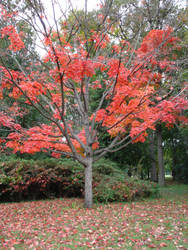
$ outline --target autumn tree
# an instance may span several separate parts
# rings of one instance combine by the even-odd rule
[[[39,59],[28,67],[18,64],[19,70],[12,70],[7,67],[4,55],[0,54],[1,66],[1,79],[2,99],[6,88],[10,91],[9,96],[14,99],[19,107],[21,101],[34,108],[45,119],[39,124],[25,129],[9,115],[1,111],[0,125],[11,128],[12,132],[6,137],[6,147],[12,148],[14,153],[16,152],[33,154],[40,151],[49,152],[55,157],[65,156],[74,158],[84,166],[85,176],[85,207],[92,208],[92,169],[93,163],[108,153],[112,153],[123,148],[132,143],[145,141],[148,129],[155,130],[158,121],[164,122],[169,126],[177,120],[186,120],[180,113],[187,105],[184,95],[184,84],[174,96],[168,94],[173,92],[173,82],[165,74],[161,74],[158,69],[163,69],[163,72],[172,72],[177,70],[171,58],[174,50],[178,49],[179,39],[173,35],[173,29],[169,27],[163,30],[153,30],[148,33],[137,49],[125,40],[113,40],[114,25],[110,19],[112,1],[106,1],[102,6],[102,14],[98,17],[100,22],[96,30],[90,30],[87,17],[87,1],[85,1],[84,19],[80,19],[72,9],[72,13],[77,21],[72,28],[67,28],[66,13],[62,6],[52,0],[51,4],[53,23],[45,13],[44,8],[40,8],[40,1],[28,1],[30,7],[37,15],[37,19],[27,19],[32,28],[37,31],[46,52],[42,59]],[[6,52],[14,55],[19,51],[24,50],[25,45],[16,24],[21,17],[15,13],[8,14],[6,10],[2,8],[0,17],[10,23],[1,29],[1,38],[7,37],[9,44]],[[98,139],[99,131],[108,132],[112,139],[106,147],[101,146]],[[102,88],[103,92],[97,105],[93,108],[92,91]],[[77,33],[80,27],[83,27],[83,34]],[[57,17],[57,6],[62,16]],[[165,93],[163,89],[161,82],[165,82]],[[57,21],[61,19],[61,27]]]

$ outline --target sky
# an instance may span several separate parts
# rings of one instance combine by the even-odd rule
[[[88,10],[91,11],[92,9],[96,9],[97,8],[97,4],[100,3],[100,0],[88,0]],[[72,3],[78,8],[83,8],[85,3],[85,0],[72,0]]]
[[[91,10],[97,8],[98,3],[100,3],[100,0],[88,0],[88,10]],[[84,6],[85,0],[71,0],[73,4],[74,8],[76,6],[78,8],[83,8]],[[188,1],[188,0],[181,0],[177,0],[178,5],[183,6],[187,5],[186,4],[186,1]],[[47,0],[45,1],[49,1],[51,0]]]
[[[45,8],[50,25],[55,22],[54,21],[52,7],[52,6],[51,2],[55,2],[59,1],[60,4],[61,2],[61,8],[65,11],[69,5],[68,3],[72,2],[72,7],[75,9],[83,9],[85,4],[85,0],[42,0],[43,3]],[[105,0],[87,0],[88,6],[87,4],[88,11],[99,8],[99,4]],[[61,11],[60,13],[59,8],[60,7],[56,6],[56,19],[60,18],[61,20],[60,16],[62,16]],[[186,0],[176,0],[178,4],[179,5],[183,7],[186,6]],[[40,53],[38,54],[43,54],[44,51],[39,48],[36,50]],[[37,44],[41,44],[38,40],[37,43]]]
[[[85,0],[57,0],[57,2],[58,2],[61,4],[61,8],[64,10],[66,10],[68,5],[70,4],[68,3],[71,3],[73,8],[76,9],[83,9],[85,5]],[[96,9],[98,8],[98,4],[102,1],[100,0],[87,0],[87,7],[88,11],[90,11],[94,9]],[[51,0],[42,0],[44,6],[47,12],[50,12],[52,9]],[[59,8],[57,7],[56,9],[58,10]],[[56,2],[56,0],[53,1]]]
[[[69,2],[71,2],[74,9],[83,9],[85,4],[85,0],[53,0],[54,2],[58,1],[60,2],[63,9],[66,9],[68,5]],[[88,11],[90,11],[99,7],[99,3],[105,0],[87,0],[87,3]],[[43,3],[47,12],[51,12],[49,11],[52,10],[51,4],[51,0],[42,0]],[[188,0],[176,0],[177,4],[182,7],[185,7],[186,5],[186,1],[188,1]],[[50,16],[50,13],[49,14]]]
[[[64,9],[66,9],[68,5],[69,2],[71,2],[74,9],[83,9],[85,4],[85,0],[54,0],[54,2],[57,1],[59,1]],[[103,0],[87,0],[87,3],[88,11],[90,11],[94,9],[97,9],[100,2],[105,1]],[[43,3],[48,13],[52,8],[51,7],[51,0],[42,0]],[[188,1],[188,0],[176,0],[177,4],[183,7],[186,6],[186,1]]]
[[[45,12],[49,21],[50,25],[54,25],[54,20],[52,8],[52,2],[57,2],[61,3],[61,7],[63,11],[67,11],[66,10],[69,5],[68,3],[71,2],[74,9],[83,9],[85,5],[85,0],[42,0],[45,10]],[[99,7],[98,4],[103,0],[87,0],[88,4],[87,7],[88,11],[90,11]],[[42,43],[40,42],[40,38],[38,37],[36,41],[36,45],[37,45],[36,49],[39,54],[43,56],[45,54],[45,50],[39,47],[43,47]],[[62,15],[62,14],[58,5],[55,7],[56,13],[55,11],[56,16],[56,20],[58,20]],[[39,22],[38,24],[40,26],[41,26]]]
[[[72,9],[84,9],[85,4],[85,0],[42,0],[43,5],[45,9],[45,12],[47,15],[48,20],[50,20],[50,23],[54,23],[54,20],[52,8],[52,3],[55,3],[55,10],[56,10],[55,14],[56,16],[56,20],[60,19],[64,19],[62,17],[62,11],[66,13],[66,17],[68,13],[67,11],[69,6],[70,8]],[[98,4],[103,0],[87,0],[87,10],[90,11],[99,7]],[[71,4],[71,8],[70,6],[70,2]],[[59,4],[59,5],[57,4],[58,2]]]

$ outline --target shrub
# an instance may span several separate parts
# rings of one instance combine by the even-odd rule
[[[39,161],[30,160],[11,159],[11,160],[0,164],[0,201],[16,201],[36,199],[58,197],[83,197],[84,191],[84,174],[83,167],[78,163],[72,160],[68,159],[59,160],[55,159],[37,160]],[[94,201],[101,202],[123,201],[137,199],[135,198],[149,196],[156,192],[156,187],[149,183],[135,179],[129,178],[123,171],[118,168],[117,164],[106,159],[102,159],[94,165],[93,174],[93,189]]]
[[[111,175],[109,176],[115,175],[119,175],[117,174],[122,175],[123,173],[124,172],[120,169],[118,164],[110,160],[103,158],[101,159],[95,163],[93,169],[94,173],[96,173],[104,175]]]
[[[122,175],[121,178],[118,176],[114,176],[109,178],[109,176],[104,176],[94,187],[94,200],[97,202],[113,202],[117,201],[119,202],[136,200],[137,199],[149,197],[157,197],[159,194],[159,189],[157,184],[146,181],[140,180],[138,179],[125,176]]]
[[[82,175],[83,169],[80,165],[75,162],[68,160],[63,161],[58,161],[54,159],[42,160],[38,161],[28,160],[21,160],[17,159],[6,162],[0,164],[0,201],[9,201],[13,200],[20,201],[18,200],[37,199],[55,197],[71,197],[73,196],[78,197],[82,196],[83,182],[83,177],[80,181],[80,176]]]

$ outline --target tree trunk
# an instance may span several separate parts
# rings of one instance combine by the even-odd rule
[[[160,124],[158,127],[157,125],[157,145],[158,161],[158,183],[160,186],[164,186],[165,182],[165,172],[163,159],[163,155],[162,138],[162,128]]]
[[[177,162],[176,153],[175,146],[172,146],[172,173],[173,181],[177,180],[176,179],[176,168]]]
[[[93,165],[92,159],[88,159],[88,162],[86,167],[85,168],[85,195],[84,199],[85,197],[85,208],[91,208],[93,204],[93,200],[92,185],[92,163]]]
[[[149,135],[149,150],[151,162],[151,181],[156,182],[158,181],[157,170],[156,162],[155,147],[155,137],[154,132],[151,132]]]

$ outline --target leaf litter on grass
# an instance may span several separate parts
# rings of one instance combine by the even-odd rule
[[[185,250],[188,249],[188,233],[187,228],[188,206],[185,194],[177,199],[165,198],[127,203],[114,203],[103,205],[95,205],[93,209],[86,209],[82,208],[82,199],[59,199],[51,200],[0,204],[0,249],[82,249],[138,249],[181,249]]]

